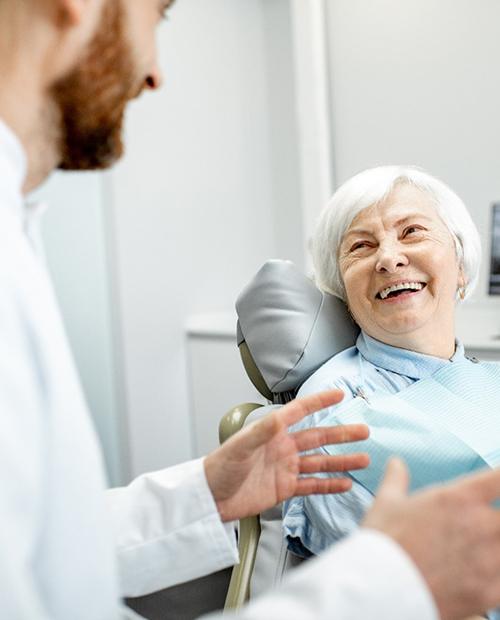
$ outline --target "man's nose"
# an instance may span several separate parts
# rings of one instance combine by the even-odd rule
[[[145,80],[145,87],[150,90],[156,90],[162,87],[163,81],[163,76],[158,64],[155,64],[152,69],[147,76]]]
[[[407,266],[409,263],[408,257],[399,244],[379,246],[379,248],[376,265],[376,271],[381,272],[394,273],[401,267]]]

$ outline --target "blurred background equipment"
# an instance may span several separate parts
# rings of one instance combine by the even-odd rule
[[[491,243],[490,279],[489,282],[489,295],[500,295],[500,203],[495,203],[492,207]]]

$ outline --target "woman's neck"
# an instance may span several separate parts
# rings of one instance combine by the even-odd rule
[[[455,353],[456,346],[454,330],[451,330],[447,333],[422,334],[417,332],[398,334],[389,333],[376,335],[365,332],[371,337],[388,345],[443,359],[450,359]]]

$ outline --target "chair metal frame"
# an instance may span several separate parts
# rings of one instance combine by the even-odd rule
[[[250,583],[255,561],[260,534],[260,521],[258,516],[244,518],[239,521],[238,536],[238,544],[240,561],[233,569],[225,603],[224,610],[234,610],[240,608],[250,597]],[[263,405],[255,403],[246,403],[236,406],[224,415],[219,424],[219,440],[221,444],[242,428],[248,416]]]

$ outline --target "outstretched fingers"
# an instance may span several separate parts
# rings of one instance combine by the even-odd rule
[[[298,422],[308,415],[315,412],[337,404],[342,400],[344,395],[342,390],[336,389],[311,395],[306,397],[295,399],[276,412],[286,426],[290,426]]]
[[[297,423],[307,415],[335,404],[342,400],[344,393],[340,390],[331,390],[292,401],[281,408],[273,411],[260,420],[255,422],[235,435],[225,443],[234,445],[238,444],[241,450],[249,453],[270,441],[285,428]],[[358,424],[333,427],[320,427],[297,432],[292,434],[296,443],[298,452],[330,444],[342,443],[366,439],[370,433],[366,425]]]
[[[355,442],[367,439],[369,435],[369,427],[363,424],[352,424],[350,425],[344,425],[319,427],[298,431],[292,435],[297,447],[297,450],[301,452],[321,447],[326,445]]]
[[[405,462],[401,459],[397,457],[392,457],[388,463],[382,480],[377,491],[377,501],[391,501],[398,500],[407,495],[410,480],[410,476],[408,468]]]
[[[321,478],[309,477],[298,479],[296,489],[294,495],[299,496],[304,496],[314,494],[323,494],[342,493],[351,489],[352,485],[352,479],[345,477]]]
[[[369,465],[370,461],[369,456],[365,453],[358,453],[354,454],[329,456],[331,455],[311,455],[300,457],[299,470],[301,474],[327,472],[346,472],[352,470],[364,469]]]

